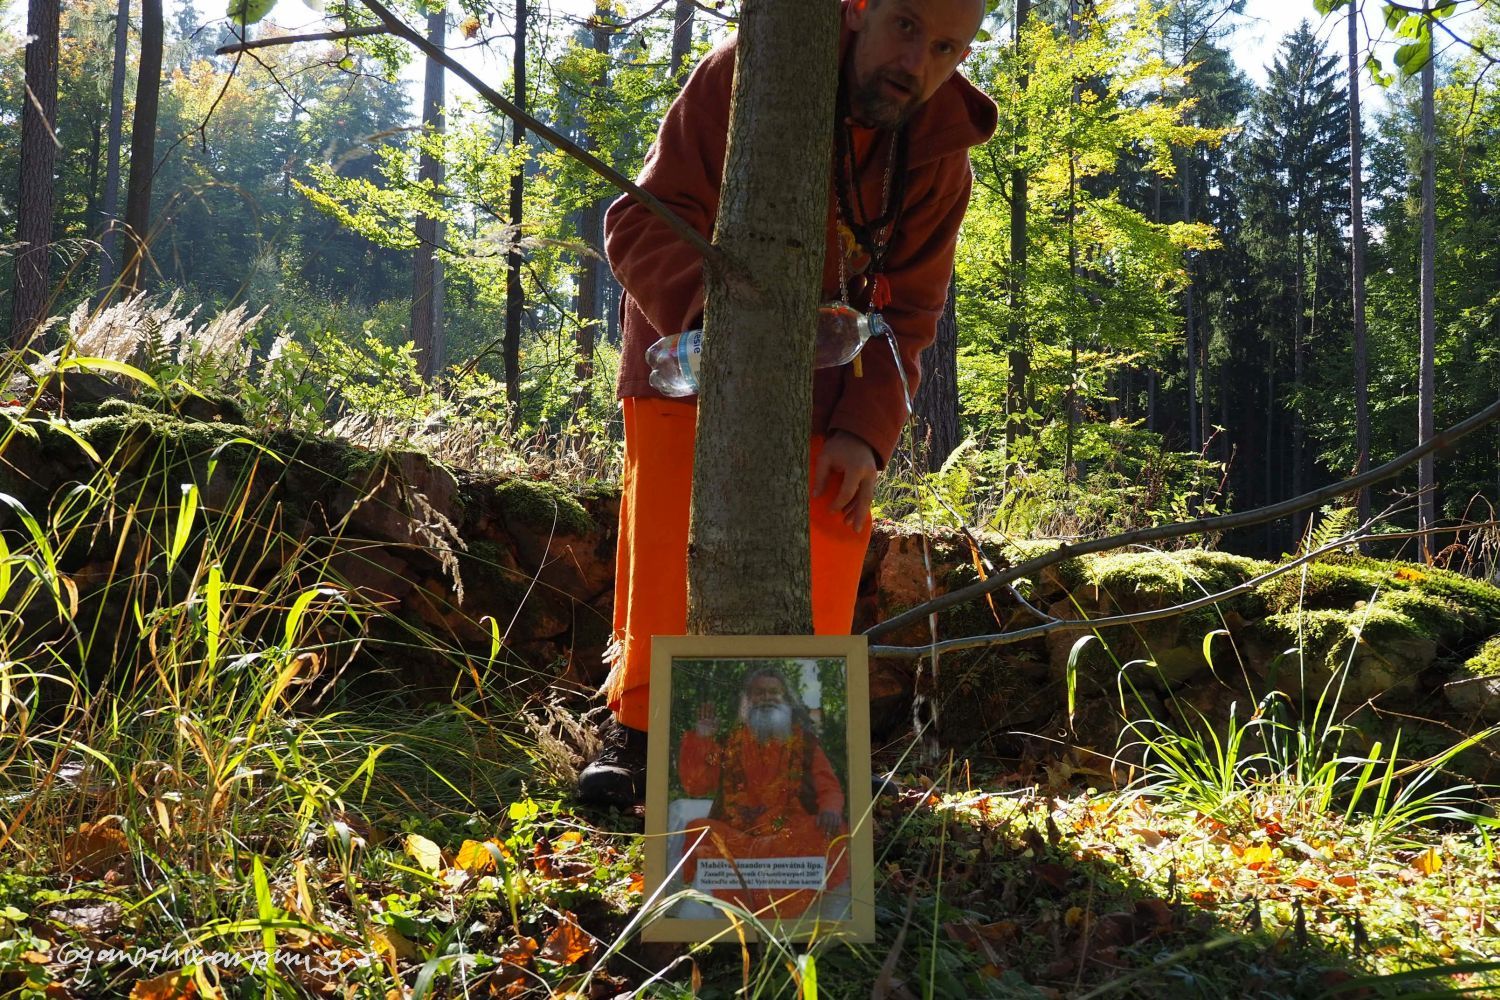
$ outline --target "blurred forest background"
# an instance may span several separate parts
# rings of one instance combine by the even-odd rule
[[[1247,47],[1245,0],[1002,0],[963,70],[1000,105],[999,133],[974,156],[976,191],[959,247],[951,321],[928,359],[929,378],[903,470],[884,479],[880,513],[957,520],[1019,535],[1076,535],[1268,504],[1387,460],[1492,401],[1500,391],[1499,76],[1493,73],[1500,5],[1438,3],[1431,19],[1380,3],[1306,2],[1305,20],[1267,47]],[[125,352],[155,374],[237,398],[248,419],[375,444],[412,444],[471,467],[549,467],[590,479],[615,475],[618,287],[599,257],[602,212],[614,190],[379,27],[375,5],[342,3],[280,28],[267,0],[234,0],[232,12],[158,0],[8,0],[0,59],[0,239],[8,256],[0,321],[10,342],[40,349],[89,330],[89,353],[106,353],[105,309],[136,310],[153,330],[197,330],[196,340],[148,337]],[[736,2],[602,0],[594,7],[479,0],[439,9],[410,4],[394,12],[535,117],[630,175],[637,171],[662,113],[699,55],[735,27]],[[1370,502],[1391,527],[1489,521],[1500,490],[1500,432],[1486,430],[1439,456],[1426,510],[1414,501],[1418,470]],[[1306,522],[1252,530],[1223,544],[1260,555],[1292,550]],[[1427,556],[1472,564],[1494,533],[1438,535]],[[1431,319],[1423,325],[1423,206],[1433,211]],[[56,131],[27,130],[24,117],[54,100]],[[45,40],[55,31],[55,75],[47,92]],[[1432,158],[1432,191],[1423,195],[1424,151]],[[1244,66],[1247,51],[1269,53],[1264,68]],[[1351,120],[1351,71],[1364,101]]]

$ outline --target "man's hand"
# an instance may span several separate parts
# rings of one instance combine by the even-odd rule
[[[695,730],[698,735],[706,739],[713,739],[718,733],[718,724],[713,704],[705,701],[700,704]]]
[[[841,831],[843,821],[840,813],[832,810],[823,810],[818,814],[817,824],[824,834],[831,838],[837,836]]]
[[[869,520],[875,480],[878,474],[875,453],[867,443],[857,436],[841,430],[835,430],[826,439],[813,469],[813,497],[822,497],[832,475],[842,475],[840,489],[829,505],[831,510],[842,513],[845,523],[853,530],[860,531]]]

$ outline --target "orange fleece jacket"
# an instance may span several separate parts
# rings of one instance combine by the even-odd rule
[[[992,136],[998,116],[993,102],[957,73],[907,122],[909,153],[904,205],[885,260],[892,301],[882,312],[895,333],[913,398],[920,378],[919,355],[935,338],[951,274],[957,233],[968,203],[973,180],[967,151]],[[606,255],[625,292],[621,302],[623,343],[618,396],[660,396],[650,385],[644,351],[659,337],[701,326],[704,297],[701,257],[627,194],[610,205],[605,222]],[[704,235],[712,237],[724,164],[736,43],[733,37],[704,58],[669,109],[638,183]],[[901,380],[888,345],[872,340],[862,354],[862,377],[856,377],[853,364],[815,371],[811,433],[841,430],[857,435],[873,448],[882,468],[894,451],[907,415]],[[865,205],[878,214],[889,142],[878,133],[855,145],[869,148],[868,167],[862,165],[859,180]],[[825,301],[838,297],[837,205],[831,196],[822,293]],[[839,50],[844,52],[853,35],[845,29]],[[853,303],[866,308],[868,288]]]

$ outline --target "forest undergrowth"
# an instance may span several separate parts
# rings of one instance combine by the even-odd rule
[[[293,458],[247,437],[216,444],[201,483],[163,450],[145,475],[119,475],[123,455],[97,445],[59,410],[67,395],[110,384],[178,408],[239,378],[220,358],[159,338],[134,344],[129,360],[61,354],[11,377],[0,459],[42,439],[80,451],[96,472],[30,505],[5,493],[0,569],[0,995],[24,997],[830,996],[923,997],[1256,997],[1490,995],[1500,986],[1495,913],[1500,890],[1488,790],[1458,776],[1475,755],[1494,755],[1493,729],[1457,736],[1445,749],[1359,740],[1335,679],[1293,701],[1269,690],[1231,716],[1187,726],[1154,716],[1119,665],[1122,745],[1102,755],[1071,739],[1031,741],[1020,756],[921,755],[912,736],[895,738],[875,760],[894,779],[868,816],[876,846],[876,942],[788,944],[764,927],[761,941],[697,947],[641,944],[635,936],[645,898],[640,815],[583,811],[570,803],[570,782],[592,739],[580,706],[545,693],[553,664],[517,662],[496,626],[489,656],[478,658],[405,621],[340,577],[338,531],[312,540],[289,533],[280,510],[256,507],[248,481],[282,471]],[[414,648],[447,656],[452,683],[445,697],[420,699],[357,677],[351,663],[395,661]],[[607,470],[608,445],[573,435],[549,470]],[[109,572],[82,581],[62,569],[80,550],[100,557]],[[264,427],[278,422],[265,398],[241,401]]]

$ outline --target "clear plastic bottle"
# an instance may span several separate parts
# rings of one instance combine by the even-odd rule
[[[871,336],[889,336],[889,327],[878,313],[867,315],[839,301],[820,305],[814,368],[835,367],[851,361]],[[683,333],[661,338],[650,346],[646,353],[650,383],[658,391],[670,397],[684,397],[698,394],[702,351],[702,330],[694,329]]]

